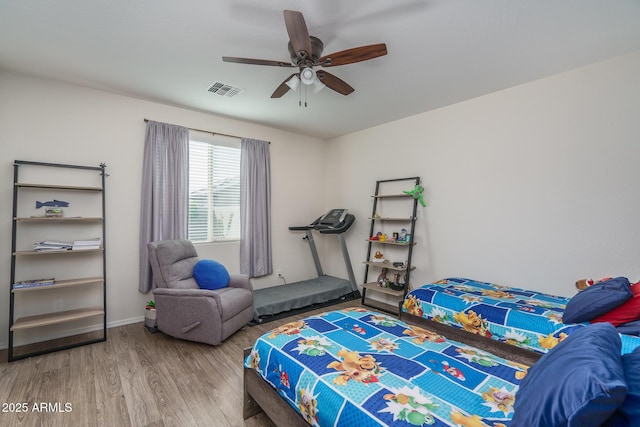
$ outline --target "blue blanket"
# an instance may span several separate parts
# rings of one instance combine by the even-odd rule
[[[254,369],[297,411],[312,425],[359,426],[381,425],[412,426],[509,425],[513,412],[513,405],[520,380],[526,375],[527,367],[455,341],[451,341],[428,330],[407,324],[397,319],[359,308],[324,313],[278,327],[258,339],[244,365]]]
[[[570,298],[552,295],[513,287],[509,287],[462,278],[448,278],[432,284],[425,285],[408,293],[403,304],[402,311],[421,317],[462,329],[483,336],[541,353],[546,353],[572,332],[589,323],[563,324],[562,319],[563,311]],[[640,345],[640,337],[621,334],[623,354],[628,353]]]

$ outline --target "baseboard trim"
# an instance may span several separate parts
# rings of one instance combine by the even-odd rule
[[[97,325],[98,326],[93,326],[64,331],[64,333],[50,334],[45,337],[37,337],[20,343],[19,346],[27,345],[50,340],[64,338],[70,336],[79,335],[85,333],[93,332],[101,329],[101,326]],[[131,324],[144,322],[144,315],[110,322],[107,322],[107,329]],[[3,340],[0,344],[0,350],[8,350],[8,342]]]

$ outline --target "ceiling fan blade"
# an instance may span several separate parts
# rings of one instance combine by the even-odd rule
[[[298,58],[302,59],[311,57],[311,44],[307,26],[301,12],[288,10],[284,10],[284,18],[286,27],[290,41]]]
[[[386,55],[387,51],[386,44],[380,43],[381,44],[376,44],[358,47],[345,50],[321,57],[318,61],[320,65],[326,67],[344,65],[369,60],[378,57]]]
[[[246,64],[257,65],[275,66],[284,67],[294,67],[293,64],[281,61],[269,60],[257,59],[234,57],[223,56],[222,59],[225,62]]]
[[[271,96],[271,98],[280,98],[290,90],[290,88],[286,83],[294,76],[298,74],[299,73],[293,73],[282,82],[275,90]]]
[[[317,70],[316,75],[320,80],[324,84],[331,89],[339,93],[344,95],[348,95],[355,90],[348,84],[339,78],[334,75],[327,72],[323,70]]]

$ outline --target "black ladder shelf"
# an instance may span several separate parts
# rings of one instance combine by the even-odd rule
[[[105,198],[106,165],[89,166],[14,160],[12,233],[8,357],[9,362],[38,355],[107,340],[106,304]],[[46,235],[52,233],[64,236],[74,231],[80,234],[91,233],[91,242],[97,233],[99,247],[47,250],[26,249],[30,244],[29,237],[35,233]],[[58,197],[70,196],[77,201],[69,210],[75,213],[91,213],[86,216],[66,216],[63,212],[41,215],[31,215],[27,202],[39,197]],[[28,333],[36,329],[40,330],[40,339],[15,347],[15,334]],[[47,271],[57,271],[61,276],[41,281],[35,280],[31,271],[33,267]],[[29,169],[25,176],[37,176],[36,182],[24,182],[20,169]],[[42,307],[43,300],[53,302],[53,310],[47,310]],[[81,267],[81,271],[64,267],[69,261]],[[88,302],[73,301],[76,294],[83,294]],[[72,182],[72,185],[54,183],[58,179]],[[50,336],[53,325],[58,329],[56,336]]]
[[[400,307],[410,287],[410,274],[413,269],[412,262],[412,254],[415,243],[415,226],[417,215],[417,209],[418,199],[409,194],[403,192],[385,193],[382,187],[391,183],[396,183],[404,181],[410,182],[415,186],[420,185],[420,177],[403,178],[382,180],[376,180],[375,193],[372,197],[373,203],[366,261],[364,261],[365,267],[364,281],[361,300],[362,305],[370,307],[399,316],[400,312]],[[379,201],[392,199],[405,199],[412,202],[412,216],[396,217],[388,217],[378,213]],[[407,241],[399,241],[388,238],[381,240],[373,238],[376,234],[376,227],[382,227],[384,223],[405,224],[409,226]],[[401,267],[387,260],[383,262],[376,260],[374,248],[382,246],[397,253],[402,253],[399,248],[407,249],[405,261]],[[367,297],[367,292],[378,292],[386,295],[386,299],[393,299],[398,304],[391,304]],[[374,267],[380,275],[377,280],[369,280],[369,274]],[[381,285],[380,281],[391,282],[394,286],[390,287]],[[393,274],[385,280],[380,278],[386,274]],[[401,278],[398,282],[394,282],[394,278]]]

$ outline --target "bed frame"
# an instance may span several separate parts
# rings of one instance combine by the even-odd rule
[[[244,395],[243,416],[244,420],[263,412],[278,426],[286,427],[309,426],[302,416],[298,413],[253,369],[244,367],[243,391]],[[400,319],[405,322],[431,330],[450,339],[461,342],[491,353],[506,359],[529,366],[533,365],[542,355],[538,353],[478,335],[401,311]],[[251,348],[246,348],[243,360],[251,353]]]

